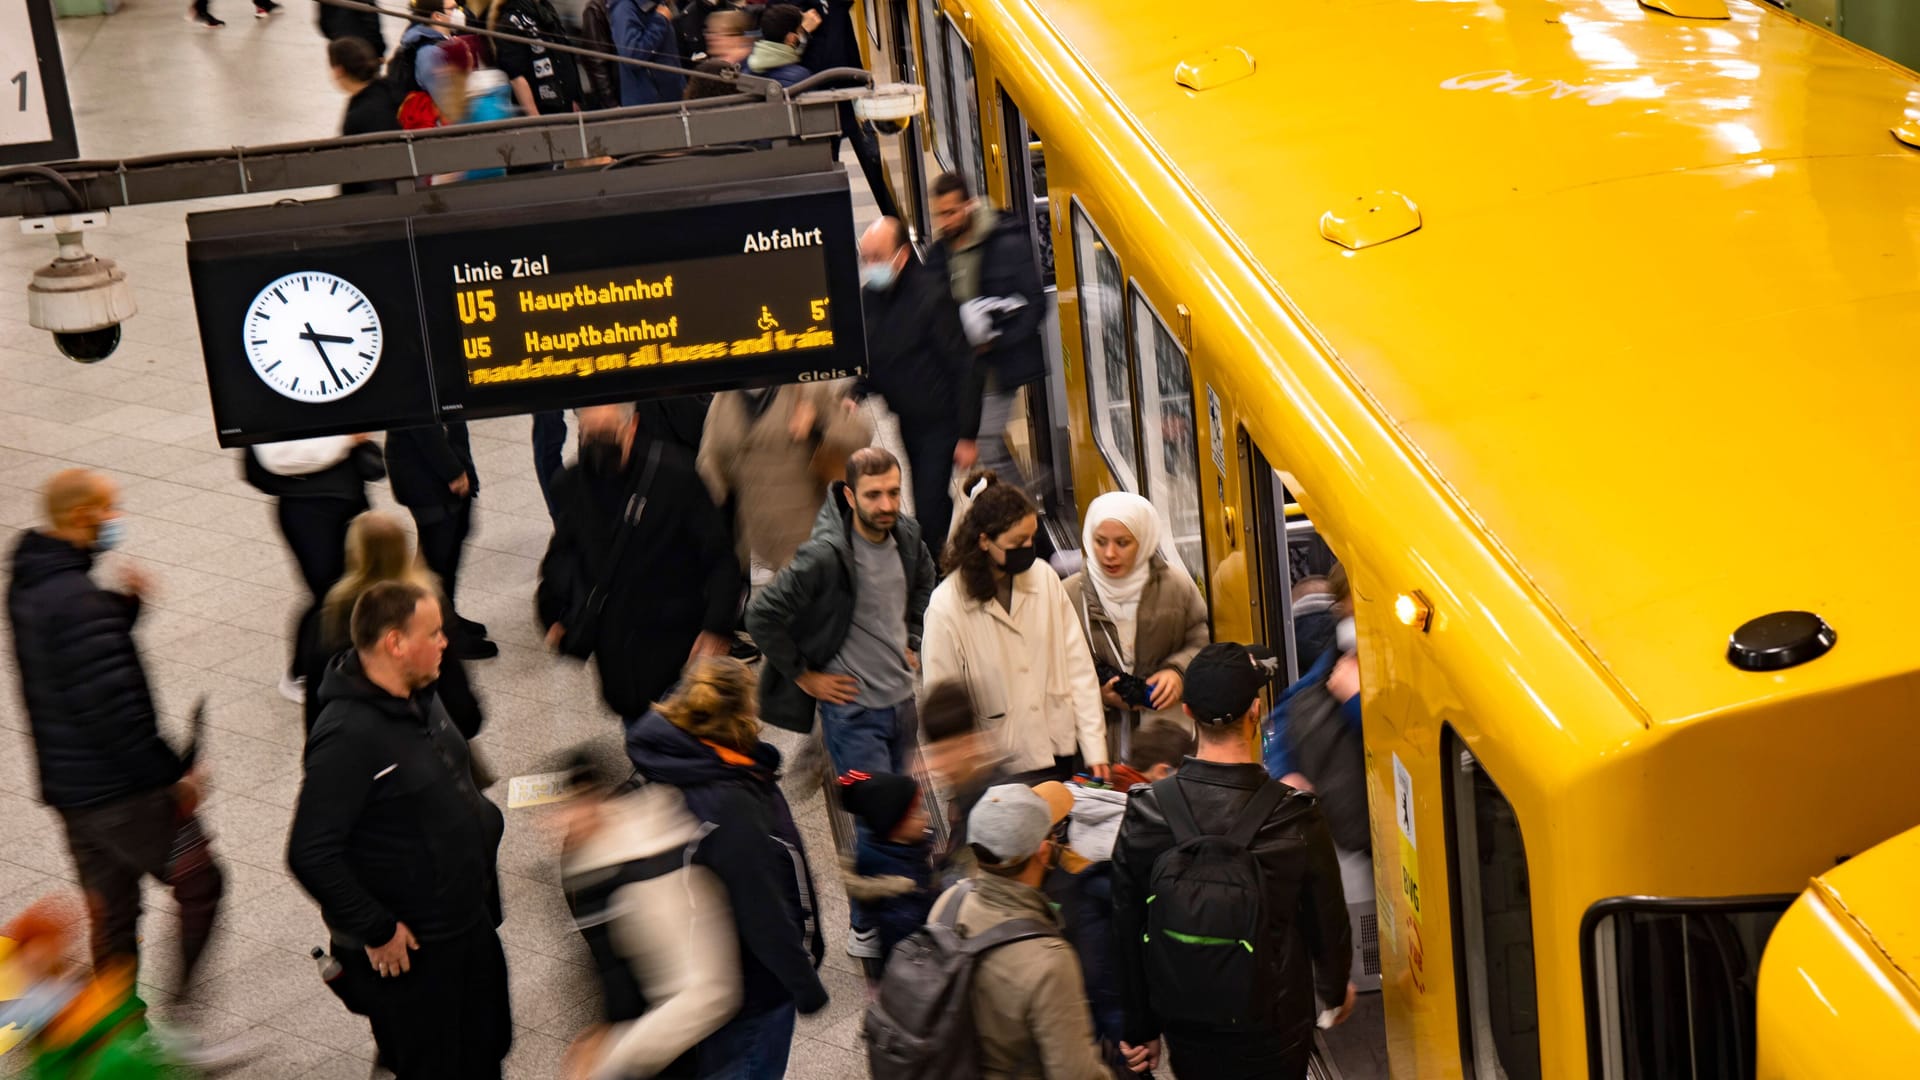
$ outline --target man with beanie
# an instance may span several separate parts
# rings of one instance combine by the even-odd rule
[[[1078,959],[1071,945],[1062,936],[1050,935],[1017,940],[984,953],[975,967],[970,998],[983,1075],[998,1077],[1043,1077],[1047,1080],[1105,1080],[1112,1075],[1096,1047]],[[945,892],[934,907],[943,919],[958,903],[955,927],[962,939],[974,937],[1011,920],[1026,920],[1057,931],[1060,923],[1040,886],[1063,850],[1055,837],[1055,815],[1047,800],[1028,787],[1012,784],[989,788],[968,816],[968,834],[979,873]]]
[[[1132,789],[1113,855],[1115,926],[1125,1018],[1123,1049],[1134,1059],[1157,1063],[1163,1036],[1178,1079],[1304,1078],[1320,999],[1327,1024],[1343,1022],[1352,1009],[1349,923],[1335,849],[1314,797],[1270,779],[1255,755],[1262,693],[1277,666],[1273,654],[1257,646],[1218,642],[1201,650],[1187,669],[1184,708],[1199,730],[1197,754],[1185,760],[1174,775]],[[1261,883],[1257,915],[1266,936],[1222,943],[1220,925],[1246,926],[1257,913],[1224,909],[1248,902],[1218,885],[1249,859],[1258,867],[1244,877]]]
[[[933,847],[928,834],[929,815],[919,783],[911,776],[850,771],[838,777],[841,806],[862,825],[852,858],[842,857],[843,880],[849,900],[861,904],[868,932],[876,936],[878,957],[861,957],[870,983],[876,983],[895,945],[926,923],[933,899]]]

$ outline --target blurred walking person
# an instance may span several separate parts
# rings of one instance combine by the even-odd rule
[[[631,726],[670,690],[689,659],[725,655],[731,648],[742,577],[726,522],[696,472],[692,455],[653,429],[641,430],[632,404],[579,409],[580,462],[562,472],[555,485],[562,515],[543,561],[536,603],[550,646],[579,659],[594,657],[605,702]]]
[[[345,539],[349,523],[368,508],[366,483],[386,476],[382,449],[365,435],[333,436],[262,444],[245,449],[243,476],[251,486],[275,499],[276,523],[292,554],[309,597],[296,620],[289,669],[281,678],[280,693],[290,701],[303,703],[309,659],[303,650],[311,636],[311,624],[323,598],[344,571]]]
[[[127,531],[114,480],[100,473],[74,468],[55,474],[44,488],[44,526],[23,533],[13,553],[8,598],[9,620],[44,802],[60,813],[80,883],[89,897],[93,965],[102,972],[118,962],[137,966],[143,879],[152,876],[170,888],[179,907],[180,965],[174,991],[186,999],[209,942],[224,891],[224,875],[196,815],[205,778],[161,739],[149,681],[133,632],[152,584],[136,566],[125,567],[119,590],[102,589],[89,575],[98,556],[122,544]],[[212,1064],[222,1055],[189,1047],[200,1064]]]
[[[850,403],[847,383],[815,383],[730,391],[717,394],[708,411],[696,467],[717,504],[733,503],[733,522],[743,571],[755,560],[777,572],[786,566],[816,526],[815,519],[831,483],[838,479],[850,455],[872,441],[872,425]]]
[[[734,1080],[780,1080],[785,1074],[798,1013],[810,1015],[825,1007],[829,997],[817,971],[825,953],[818,902],[804,845],[777,781],[781,760],[778,750],[760,739],[753,677],[745,665],[726,656],[693,661],[675,693],[629,729],[628,755],[645,781],[679,789],[693,815],[707,824],[692,857],[722,880],[736,916],[743,995],[739,1013],[697,1047],[700,1076]]]
[[[447,606],[447,630],[452,653],[461,660],[488,659],[498,655],[498,646],[489,640],[486,625],[461,617],[458,610],[458,577],[466,543],[473,526],[474,506],[481,485],[474,463],[469,432],[463,421],[392,431],[388,436],[387,457],[393,495],[411,514],[416,524],[421,554],[429,569],[438,577]]]
[[[441,603],[426,588],[406,582],[384,582],[362,594],[350,617],[354,649],[331,664],[319,691],[324,706],[306,747],[303,781],[289,839],[288,864],[301,885],[319,904],[341,972],[334,982],[348,1008],[369,1018],[381,1058],[400,1079],[497,1080],[512,1038],[506,964],[497,930],[502,918],[496,859],[505,820],[474,784],[467,746],[432,690],[446,646]]]

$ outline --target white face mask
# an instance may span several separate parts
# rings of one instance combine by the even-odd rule
[[[456,28],[464,28],[467,24],[467,14],[463,8],[457,7],[446,12],[449,24]]]
[[[1336,641],[1337,647],[1343,654],[1354,650],[1357,644],[1357,632],[1354,619],[1350,616],[1341,620],[1336,626]]]

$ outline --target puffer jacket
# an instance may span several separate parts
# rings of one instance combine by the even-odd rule
[[[644,779],[680,789],[692,814],[708,826],[697,847],[693,861],[711,870],[724,883],[737,925],[742,981],[742,1015],[755,1015],[791,1001],[803,1015],[823,1009],[829,997],[817,973],[825,948],[812,876],[801,838],[777,782],[780,752],[762,741],[750,756],[720,749],[676,727],[657,712],[649,712],[628,730],[627,753]]]
[[[184,775],[182,760],[160,737],[150,686],[132,631],[142,608],[139,599],[100,588],[90,579],[94,553],[34,531],[24,532],[13,553],[8,605],[15,655],[39,769],[42,799],[57,809],[77,809],[172,785]]]
[[[986,952],[975,968],[971,1002],[984,1080],[1110,1080],[1111,1074],[1096,1047],[1081,968],[1074,949],[1064,937],[1043,937],[1014,942]],[[957,927],[962,937],[971,938],[1007,921],[1026,918],[1057,928],[1061,925],[1045,893],[1010,879],[982,873],[973,879],[973,889],[961,902]],[[934,911],[944,913],[953,893],[951,889],[934,903]]]
[[[851,536],[853,511],[844,497],[844,481],[832,483],[816,517],[812,536],[770,586],[755,595],[745,614],[746,627],[765,657],[760,676],[761,718],[770,724],[802,734],[812,731],[816,704],[793,680],[809,670],[822,670],[837,656],[851,629],[858,583]],[[906,573],[909,594],[905,597],[908,648],[920,650],[924,616],[937,579],[935,560],[922,541],[919,523],[904,515],[898,517],[892,533]]]
[[[883,963],[898,943],[927,923],[934,897],[933,876],[933,844],[927,840],[906,845],[878,839],[859,845],[855,855],[841,857],[842,882],[849,900],[861,902],[868,926],[879,932]]]
[[[1314,795],[1290,789],[1256,834],[1252,847],[1268,891],[1265,906],[1277,969],[1269,973],[1267,984],[1275,989],[1264,1027],[1280,1033],[1308,1030],[1316,1016],[1315,992],[1326,1002],[1343,1002],[1351,963],[1351,935],[1337,855]],[[1137,1046],[1162,1035],[1162,1024],[1151,1007],[1142,942],[1154,862],[1176,844],[1153,784],[1133,788],[1114,853],[1115,942],[1119,955],[1127,1041]],[[1262,785],[1273,782],[1260,764],[1223,764],[1189,757],[1174,777],[1202,828],[1224,833]]]

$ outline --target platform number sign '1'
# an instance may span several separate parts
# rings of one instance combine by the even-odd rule
[[[0,143],[0,165],[57,160],[75,155],[72,124],[49,0],[0,0]]]

